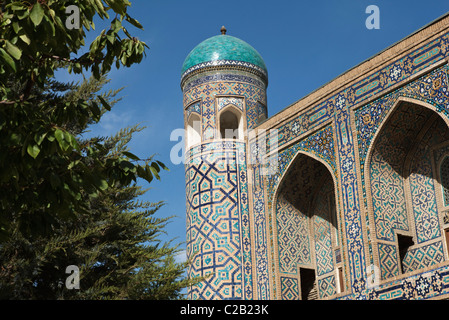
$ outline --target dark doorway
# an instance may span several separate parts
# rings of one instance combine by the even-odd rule
[[[398,247],[402,273],[405,273],[406,271],[405,267],[403,262],[406,254],[410,246],[414,245],[413,238],[410,236],[402,235],[398,234],[397,236],[398,240]]]
[[[315,282],[316,278],[315,274],[315,270],[311,269],[301,268],[300,269],[301,294],[302,300],[316,300],[318,299],[316,287]]]

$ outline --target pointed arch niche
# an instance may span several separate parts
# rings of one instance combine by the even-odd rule
[[[339,224],[337,215],[335,181],[328,167],[316,159],[308,155],[300,153],[296,157],[282,179],[276,193],[274,204],[276,212],[278,264],[282,299],[292,299],[307,300],[328,298],[344,291],[344,283],[341,240],[338,229]]]
[[[449,136],[448,124],[434,109],[434,107],[426,103],[405,98],[396,102],[389,114],[380,126],[368,151],[365,169],[367,196],[375,261],[380,270],[380,279],[384,280],[427,268],[447,260],[447,252],[444,235],[443,219],[444,203],[437,158],[444,154],[444,150],[448,150]]]
[[[188,119],[187,128],[187,150],[194,146],[195,145],[200,143],[201,141],[201,120],[200,116],[195,113],[191,113]]]
[[[241,110],[237,107],[233,105],[229,105],[219,113],[219,127],[220,135],[221,139],[229,139],[242,140],[244,137],[244,125],[243,116]]]

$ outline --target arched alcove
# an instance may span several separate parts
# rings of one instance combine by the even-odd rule
[[[243,118],[241,112],[236,107],[230,106],[225,109],[219,114],[219,125],[220,135],[222,139],[237,139],[235,140],[243,139]]]
[[[280,182],[275,198],[276,221],[277,227],[277,248],[282,299],[299,299],[303,300],[327,298],[344,291],[343,266],[341,255],[341,239],[339,239],[337,210],[336,203],[335,182],[329,169],[321,162],[305,154],[299,154],[292,163]]]
[[[449,140],[448,126],[441,116],[428,105],[410,101],[399,101],[393,108],[378,130],[375,138],[368,152],[364,175],[367,177],[367,193],[369,204],[370,224],[374,226],[373,245],[382,280],[425,268],[444,261],[444,254],[441,221],[441,198],[436,191],[437,175],[435,164],[435,155]]]
[[[188,121],[187,130],[187,149],[188,149],[197,144],[201,142],[201,120],[198,114],[192,113],[189,117]]]

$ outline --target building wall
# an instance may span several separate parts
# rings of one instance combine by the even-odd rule
[[[234,108],[242,113],[244,132],[254,127],[267,117],[265,83],[259,78],[245,71],[225,70],[216,70],[208,72],[203,72],[192,77],[183,86],[186,128],[190,116],[193,112],[201,118],[201,142],[188,149],[186,153],[186,185],[187,257],[193,260],[188,272],[191,277],[205,277],[205,281],[189,289],[189,298],[194,299],[253,299],[254,278],[252,242],[250,230],[250,223],[247,160],[247,146],[244,136],[240,140],[220,139],[219,114],[228,108]]]
[[[250,209],[255,230],[265,230],[264,234],[256,232],[252,248],[255,252],[254,265],[263,267],[269,277],[264,281],[255,281],[258,299],[301,299],[297,266],[307,260],[306,249],[298,253],[297,249],[302,245],[310,251],[312,226],[304,227],[311,212],[304,213],[288,201],[282,188],[289,176],[288,170],[301,154],[323,163],[334,178],[337,222],[338,231],[341,235],[342,250],[341,255],[345,285],[342,292],[338,292],[335,278],[330,278],[326,285],[317,281],[320,298],[341,299],[423,299],[448,296],[449,292],[449,266],[446,247],[442,234],[443,223],[441,186],[437,178],[436,164],[448,139],[446,131],[449,115],[448,61],[449,37],[447,26],[449,19],[445,17],[350,71],[276,115],[257,128],[268,130],[276,129],[279,137],[277,146],[270,149],[270,141],[263,141],[268,153],[260,162],[250,153],[249,182],[254,204]],[[397,233],[412,236],[415,244],[407,250],[403,262],[399,260]],[[396,122],[409,124],[398,129],[385,121],[396,117]],[[274,174],[264,176],[264,168],[276,164]],[[250,150],[260,147],[260,139],[249,140]],[[315,255],[315,266],[318,275],[320,267]],[[301,245],[293,244],[296,239],[302,239]],[[263,181],[250,179],[263,176]],[[401,106],[409,115],[399,111]]]
[[[218,141],[202,145],[202,150],[192,149],[186,166],[187,222],[187,256],[192,259],[192,265],[189,269],[189,277],[206,277],[207,280],[191,289],[189,293],[191,299],[240,299],[248,297],[248,285],[251,289],[251,273],[244,271],[251,262],[250,251],[248,245],[249,231],[248,222],[249,218],[248,213],[246,167],[244,143],[229,141]]]
[[[449,222],[439,166],[449,153],[449,64],[449,16],[446,16],[352,69],[260,124],[266,109],[266,84],[258,78],[241,71],[199,73],[187,81],[183,88],[186,125],[190,113],[197,113],[202,119],[201,128],[202,142],[186,152],[187,254],[193,261],[188,273],[193,277],[211,275],[188,292],[192,299],[303,299],[301,269],[313,269],[315,273],[317,297],[321,299],[424,299],[449,297],[449,271],[448,250],[443,231]],[[245,131],[255,130],[240,141],[218,140],[218,116],[230,104],[244,113]],[[400,256],[398,237],[409,236],[414,242]]]

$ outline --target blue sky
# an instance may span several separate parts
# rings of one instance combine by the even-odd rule
[[[424,26],[449,11],[449,1],[439,0],[325,0],[301,1],[229,0],[223,1],[201,0],[132,0],[130,15],[139,20],[146,30],[140,31],[131,26],[127,29],[150,46],[145,60],[141,63],[128,69],[113,70],[110,74],[111,82],[108,88],[126,87],[121,94],[124,99],[96,125],[92,129],[93,135],[112,135],[120,129],[138,123],[148,127],[136,135],[130,144],[131,151],[143,158],[156,154],[156,158],[166,164],[172,171],[162,174],[162,180],[150,183],[151,190],[141,200],[154,201],[164,200],[166,204],[158,213],[159,217],[177,215],[166,228],[167,235],[160,238],[164,240],[176,238],[175,243],[185,242],[185,196],[184,165],[173,165],[170,160],[170,149],[177,143],[170,141],[170,134],[174,129],[183,128],[182,93],[180,87],[180,71],[185,58],[196,45],[207,38],[219,34],[222,25],[226,25],[229,34],[250,43],[262,56],[267,66],[269,75],[268,98],[268,112],[271,116],[360,63]],[[380,10],[380,30],[368,30],[364,24],[369,15],[364,12],[368,5],[377,5]],[[90,37],[98,35],[105,26],[100,23]]]

